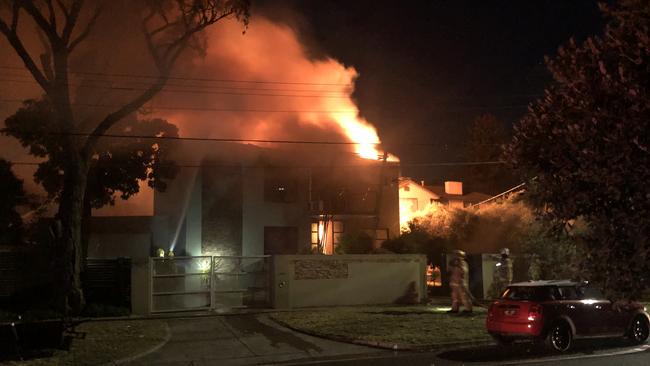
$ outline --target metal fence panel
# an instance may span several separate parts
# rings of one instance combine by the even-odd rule
[[[151,285],[151,304],[150,311],[153,313],[183,311],[197,311],[239,308],[254,306],[268,306],[270,302],[269,290],[270,278],[270,256],[197,256],[193,257],[150,258]]]

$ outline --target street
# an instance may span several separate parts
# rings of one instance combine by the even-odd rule
[[[343,358],[325,360],[297,361],[290,363],[284,363],[284,365],[383,365],[434,366],[479,365],[483,366],[494,365],[591,365],[599,366],[621,364],[627,366],[646,365],[650,364],[650,345],[630,346],[615,340],[608,340],[604,341],[584,341],[577,343],[574,351],[560,355],[547,353],[541,349],[531,347],[525,343],[506,348],[495,346],[464,348],[459,350],[427,353],[406,353],[398,352],[355,358]]]

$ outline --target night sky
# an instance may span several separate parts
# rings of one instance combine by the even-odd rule
[[[462,144],[468,127],[476,116],[482,113],[493,113],[505,126],[512,126],[526,110],[526,105],[540,95],[550,79],[544,64],[544,56],[555,54],[558,47],[572,37],[581,40],[602,30],[604,22],[596,2],[591,0],[547,1],[310,1],[290,0],[282,1],[256,1],[256,11],[276,21],[288,23],[296,29],[315,57],[327,55],[356,68],[360,74],[354,95],[364,116],[376,126],[383,142],[405,162],[462,161]],[[430,168],[405,169],[405,173],[430,180],[443,180],[456,172]],[[412,142],[434,143],[434,147],[413,147]]]

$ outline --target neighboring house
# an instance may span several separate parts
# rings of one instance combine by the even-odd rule
[[[424,181],[417,182],[411,178],[401,177],[399,181],[400,219],[401,227],[406,228],[408,221],[415,217],[422,216],[426,214],[432,204],[439,204],[454,208],[462,208],[471,206],[490,198],[490,196],[479,192],[463,193],[463,183],[455,181],[446,181],[444,186],[435,186],[425,185]]]
[[[483,193],[477,192],[464,193],[463,188],[463,183],[456,181],[445,181],[443,186],[426,186],[426,188],[434,194],[440,197],[437,201],[440,203],[453,208],[461,208],[468,207],[488,199],[492,196]]]
[[[402,229],[408,229],[408,222],[415,217],[422,216],[427,212],[431,205],[440,200],[440,196],[434,193],[425,186],[423,181],[419,182],[419,183],[410,178],[404,177],[399,178],[399,200],[400,222]]]

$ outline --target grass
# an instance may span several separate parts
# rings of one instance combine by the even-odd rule
[[[272,313],[272,318],[294,329],[334,339],[370,343],[382,343],[391,345],[395,344],[402,347],[433,347],[451,343],[477,341],[489,341],[490,337],[485,330],[485,309],[475,308],[475,312],[472,316],[450,315],[445,312],[449,309],[436,306],[389,306],[387,307],[342,307],[338,308]]]
[[[127,321],[92,321],[83,323],[76,327],[76,331],[85,336],[73,340],[69,351],[55,351],[50,357],[36,358],[25,361],[16,361],[0,362],[1,366],[62,366],[101,365],[116,360],[132,356],[145,351],[161,343],[167,335],[167,324],[161,320],[129,320]]]

